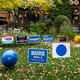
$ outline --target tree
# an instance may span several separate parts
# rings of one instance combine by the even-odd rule
[[[9,10],[14,9],[20,6],[22,6],[22,4],[23,0],[0,0],[0,10],[4,11],[5,10]]]
[[[13,16],[15,12],[18,8],[19,7],[23,6],[22,5],[22,1],[24,0],[0,0],[0,11],[5,12],[7,12],[9,15],[8,19],[9,17],[10,19],[10,14],[13,14]]]
[[[55,17],[59,15],[65,15],[70,18],[71,18],[71,10],[69,1],[71,0],[62,0],[62,4],[58,4],[60,3],[55,0],[54,1],[54,2],[56,6],[56,8],[54,12],[55,16]]]
[[[35,16],[40,15],[42,16],[43,14],[47,15],[51,13],[49,12],[52,11],[56,8],[55,3],[54,5],[54,0],[0,0],[0,10],[3,11],[9,12],[8,13],[10,18],[10,14],[13,14],[14,18],[15,20],[15,18],[19,18],[18,13],[19,15],[18,10],[19,12],[19,8],[23,8],[25,10],[23,11],[28,10],[27,12],[30,14],[34,14]],[[56,0],[60,3],[61,3],[61,0]],[[52,12],[52,13],[53,13],[54,12]],[[22,19],[23,19],[23,18],[22,17]]]
[[[25,5],[23,7],[24,9],[28,8],[30,12],[30,13],[34,13],[36,17],[39,13],[39,15],[45,13],[43,14],[48,14],[48,10],[49,10],[54,7],[56,6],[54,4],[53,6],[53,1],[51,0],[25,0]]]

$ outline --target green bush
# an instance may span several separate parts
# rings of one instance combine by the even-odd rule
[[[54,17],[58,16],[59,15],[65,15],[70,18],[71,18],[71,9],[70,0],[61,0],[62,2],[62,4],[59,4],[57,0],[54,0],[55,6],[56,4],[56,9],[54,11]]]
[[[72,28],[73,27],[68,25],[60,29],[60,33],[58,33],[62,36],[66,36],[70,39],[73,39],[75,35],[72,29]]]
[[[56,17],[54,21],[54,23],[55,27],[59,30],[62,25],[66,26],[64,25],[70,25],[70,23],[71,25],[70,20],[67,16],[63,15],[60,15]]]
[[[46,24],[42,22],[35,22],[37,23],[31,22],[29,27],[29,31],[30,33],[34,32],[38,34],[42,34],[46,28]]]
[[[53,25],[53,21],[51,19],[47,19],[45,22],[47,27],[49,27]]]
[[[47,31],[48,35],[52,35],[57,36],[57,33],[56,28],[51,27],[48,31],[48,33]]]

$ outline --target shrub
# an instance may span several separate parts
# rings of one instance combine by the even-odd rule
[[[75,35],[72,29],[72,26],[66,25],[68,26],[66,26],[61,29],[60,28],[60,33],[58,33],[62,36],[66,36],[70,38],[68,39],[73,39]]]
[[[54,11],[54,17],[59,16],[57,15],[62,15],[62,14],[67,16],[67,17],[71,18],[71,9],[70,0],[61,0],[62,2],[62,4],[60,4],[56,1],[58,0],[54,0],[55,6],[56,4],[56,9]]]
[[[46,28],[45,23],[41,22],[37,22],[35,23],[31,22],[29,28],[29,32],[32,32],[30,33],[34,32],[38,34],[42,34],[45,29]]]
[[[58,35],[57,34],[56,28],[51,27],[48,31],[48,33],[47,31],[48,35],[54,35],[54,37]]]
[[[54,21],[54,23],[55,27],[59,30],[61,26],[61,25],[65,25],[63,26],[68,25],[72,24],[70,23],[70,19],[64,15],[60,15],[56,17]]]
[[[47,19],[45,22],[47,27],[49,27],[53,25],[53,21],[51,19]]]

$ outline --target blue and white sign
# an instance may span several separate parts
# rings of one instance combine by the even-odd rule
[[[28,52],[28,62],[37,63],[46,63],[47,61],[47,59],[48,53],[46,49],[29,49]]]
[[[64,58],[62,57],[66,58],[64,57],[70,57],[70,43],[53,43],[52,46],[52,57],[55,58]]]
[[[79,31],[78,27],[73,27],[73,32],[78,32]]]
[[[2,36],[2,44],[13,44],[14,42],[14,37],[12,36]]]
[[[43,35],[42,41],[45,42],[53,42],[54,40],[54,36],[50,35]]]
[[[39,43],[40,41],[40,36],[38,35],[34,35],[36,36],[28,36],[28,43]]]

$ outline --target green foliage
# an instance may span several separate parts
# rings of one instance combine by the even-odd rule
[[[0,0],[0,10],[3,11],[10,11],[22,6],[22,4],[23,0],[1,0],[3,1]]]
[[[50,0],[26,0],[25,1],[24,0],[25,4],[23,7],[24,9],[29,8],[29,10],[30,12],[35,14],[37,17],[37,14],[42,14],[43,13],[48,14],[48,9],[49,11],[52,7],[56,6],[52,3],[53,1],[52,0],[48,1]],[[27,3],[25,2],[27,1]]]
[[[59,15],[65,15],[70,18],[71,18],[71,9],[69,1],[71,0],[62,0],[62,4],[58,4],[60,3],[55,0],[54,1],[56,6],[56,10],[54,12],[55,17]]]
[[[65,25],[63,26],[67,25],[70,25],[71,23],[70,24],[70,19],[64,15],[60,15],[56,17],[54,21],[54,23],[55,27],[59,30],[61,25]]]
[[[49,27],[53,25],[53,21],[51,19],[47,19],[45,22],[47,27]]]
[[[29,33],[34,32],[38,34],[42,34],[43,32],[46,28],[46,27],[45,23],[41,22],[37,22],[35,23],[31,22],[29,28],[29,32],[31,32]]]
[[[60,29],[60,33],[58,33],[62,36],[66,36],[70,38],[68,39],[73,39],[75,35],[72,29],[72,28],[73,27],[68,25]]]
[[[48,35],[52,35],[57,36],[57,33],[56,28],[51,27],[48,31],[48,33],[47,31]]]

